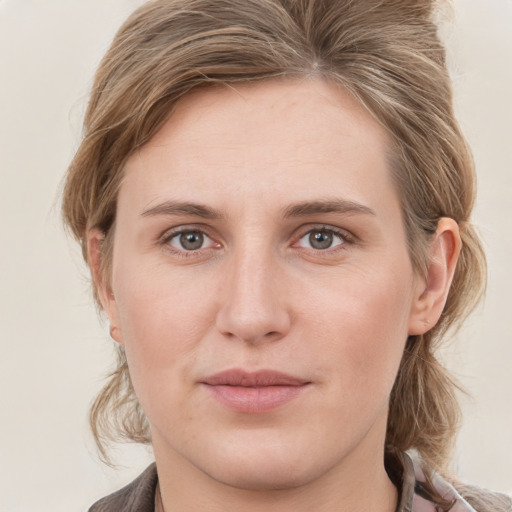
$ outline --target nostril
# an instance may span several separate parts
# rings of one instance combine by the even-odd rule
[[[283,337],[283,333],[281,333],[278,331],[268,331],[262,338],[262,340],[271,341],[276,341],[281,338]]]

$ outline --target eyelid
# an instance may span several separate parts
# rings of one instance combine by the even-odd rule
[[[211,234],[211,230],[205,226],[200,224],[186,224],[173,227],[166,230],[158,237],[158,244],[163,246],[169,251],[182,256],[189,256],[194,255],[201,251],[212,249],[220,248],[221,244],[216,241],[215,237]],[[171,245],[170,242],[175,237],[184,233],[189,233],[192,232],[198,232],[202,234],[213,242],[215,246],[202,248],[195,250],[180,249]]]
[[[201,251],[205,251],[211,249],[217,249],[221,248],[223,244],[217,241],[218,237],[213,234],[211,229],[203,224],[183,224],[166,229],[157,239],[157,243],[173,253],[185,257],[194,255]],[[316,224],[312,223],[300,227],[296,232],[297,234],[292,237],[292,246],[294,246],[306,235],[312,231],[323,231],[330,232],[342,239],[343,243],[337,245],[331,248],[324,249],[304,248],[306,250],[314,251],[320,253],[326,253],[344,249],[347,244],[355,244],[359,238],[347,229],[323,223]],[[214,242],[214,246],[189,251],[171,246],[169,241],[181,233],[194,232],[200,232]]]
[[[201,235],[203,244],[210,245],[208,242],[213,242],[212,238],[211,238],[205,233],[195,230],[186,230],[181,232],[178,232],[168,238],[168,243],[174,248],[178,250],[183,250],[186,252],[192,252],[209,248],[210,247],[201,247],[197,249],[188,249],[179,247],[180,239],[183,234],[187,235],[188,234],[197,234]],[[175,240],[179,241],[176,245],[173,243]]]
[[[193,232],[195,231],[203,233],[211,238],[212,236],[208,227],[202,224],[191,223],[189,224],[180,224],[166,229],[158,236],[158,240],[161,241],[167,240],[171,237],[184,232]]]
[[[296,245],[304,236],[313,231],[323,231],[332,233],[342,239],[343,243],[327,249],[323,250],[311,248],[310,250],[321,252],[327,252],[331,250],[341,249],[341,246],[345,246],[347,244],[352,244],[357,241],[357,237],[346,229],[326,224],[309,224],[309,225],[301,227],[297,235],[294,239],[293,245]]]

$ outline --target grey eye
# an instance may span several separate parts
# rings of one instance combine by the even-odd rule
[[[309,242],[312,247],[316,249],[326,249],[332,246],[333,240],[333,234],[325,231],[314,231],[309,234]]]
[[[305,234],[299,241],[300,246],[317,250],[326,250],[340,245],[345,242],[342,236],[331,230],[327,229],[314,229]]]
[[[187,231],[175,235],[170,241],[170,245],[178,249],[189,251],[198,250],[204,247],[205,241],[210,240],[205,234],[199,231]]]

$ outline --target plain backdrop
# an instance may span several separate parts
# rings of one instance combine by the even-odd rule
[[[77,512],[86,509],[96,499],[130,481],[152,458],[147,449],[121,445],[117,450],[118,469],[109,469],[98,461],[87,425],[87,409],[112,361],[112,347],[104,328],[99,324],[89,291],[86,272],[78,248],[62,233],[58,205],[62,176],[80,140],[80,125],[93,72],[120,23],[141,2],[136,0],[0,0],[0,379],[0,512]],[[475,218],[488,250],[490,279],[486,301],[444,353],[449,365],[473,396],[462,400],[465,416],[452,467],[466,480],[495,489],[512,491],[512,120],[512,0],[455,0],[455,7],[443,29],[456,91],[456,108],[464,130],[474,150],[479,180],[479,193]]]

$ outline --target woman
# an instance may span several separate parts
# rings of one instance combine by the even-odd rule
[[[475,196],[471,156],[453,115],[450,84],[432,13],[432,2],[420,1],[162,0],[146,3],[121,28],[98,70],[86,116],[84,139],[70,167],[64,195],[64,219],[80,242],[91,270],[96,297],[109,319],[112,338],[118,342],[119,366],[94,404],[90,422],[104,457],[106,439],[120,436],[153,445],[156,463],[128,487],[94,505],[91,510],[224,510],[373,510],[377,511],[478,510],[511,510],[509,498],[448,482],[447,463],[458,420],[455,384],[435,358],[435,349],[445,331],[458,324],[477,302],[484,284],[484,256],[469,219]]]

